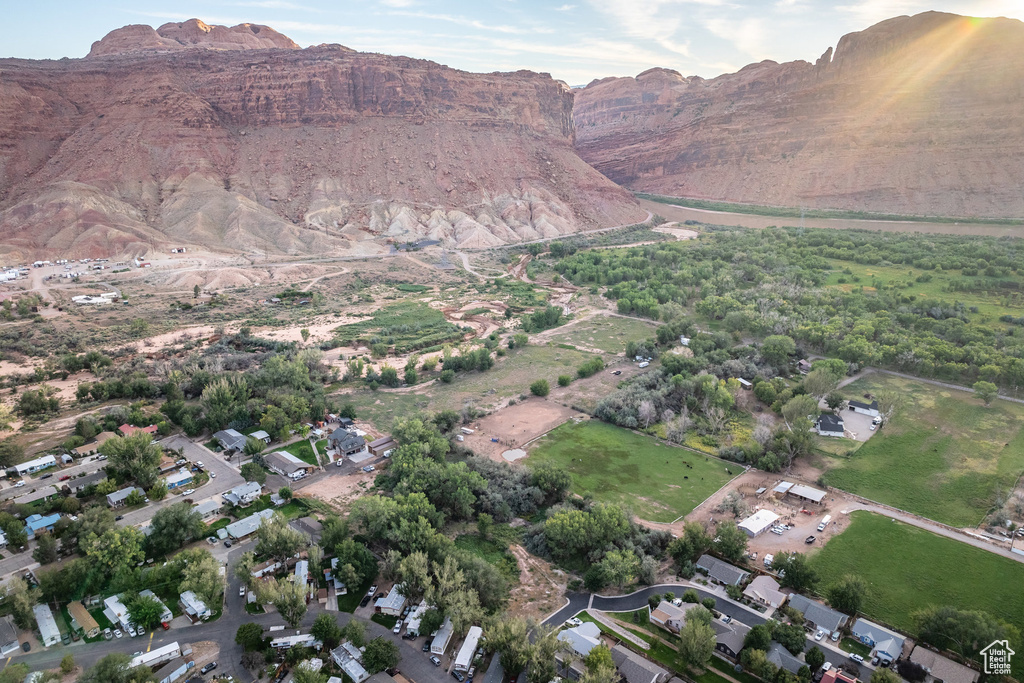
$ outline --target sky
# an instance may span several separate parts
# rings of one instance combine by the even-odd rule
[[[656,66],[710,78],[765,59],[814,61],[843,35],[895,16],[933,10],[976,16],[1005,16],[1024,20],[1024,2],[1018,0],[554,0],[231,0],[199,2],[187,0],[0,0],[4,20],[0,26],[0,57],[48,59],[85,57],[93,41],[126,24],[161,24],[195,17],[211,24],[259,23],[271,26],[303,46],[336,42],[360,51],[402,55],[432,60],[456,68],[479,72],[529,70],[548,73],[572,85],[583,85],[598,77],[634,75]]]

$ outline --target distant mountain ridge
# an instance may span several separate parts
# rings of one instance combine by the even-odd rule
[[[0,60],[0,260],[10,262],[42,255],[101,256],[183,244],[260,254],[316,253],[371,254],[387,250],[387,243],[437,239],[453,247],[491,246],[634,222],[645,217],[633,197],[585,164],[573,150],[572,92],[548,75],[529,72],[472,74],[422,60],[356,52],[336,44],[303,49],[270,28],[253,25],[215,28],[194,20],[160,27],[124,27],[95,43],[88,58],[56,61]]]
[[[672,69],[652,68],[633,78],[601,78],[575,93],[576,148],[584,159],[614,181],[633,190],[670,195],[784,206],[801,206],[913,214],[990,217],[1024,217],[1024,50],[1024,22],[1008,19],[977,19],[935,12],[889,19],[865,30],[846,35],[813,64],[801,61],[779,64],[768,60],[713,79],[687,78]]]

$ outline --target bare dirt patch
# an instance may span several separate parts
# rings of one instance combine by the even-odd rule
[[[699,236],[699,232],[691,229],[679,227],[679,223],[667,223],[660,226],[653,228],[652,231],[670,235],[674,237],[678,240],[685,240],[694,239]]]
[[[497,460],[502,460],[502,453],[507,450],[516,448],[544,434],[573,417],[587,417],[581,413],[552,401],[536,398],[531,399],[506,407],[472,423],[469,427],[475,430],[473,434],[465,435],[465,445],[478,454]]]
[[[356,499],[363,496],[372,483],[376,473],[365,473],[360,471],[357,473],[326,476],[305,487],[300,490],[301,495],[313,497],[323,501],[336,508],[344,509]]]
[[[509,549],[517,561],[520,571],[520,584],[511,590],[509,612],[515,614],[538,619],[542,619],[563,606],[565,602],[563,595],[566,589],[567,577],[564,572],[556,569],[550,564],[530,554],[521,546],[514,544]]]

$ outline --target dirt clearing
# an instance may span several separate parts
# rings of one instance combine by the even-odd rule
[[[321,500],[336,508],[343,509],[356,499],[363,496],[372,484],[376,474],[360,472],[351,474],[330,475],[316,481],[308,486],[301,488],[298,493]]]
[[[475,433],[465,436],[465,445],[478,454],[497,460],[502,460],[502,453],[507,450],[516,448],[544,434],[573,417],[586,417],[585,415],[555,402],[537,398],[532,398],[505,408],[473,422],[470,427]]]
[[[567,578],[565,573],[546,562],[528,553],[523,547],[513,544],[509,549],[517,561],[520,572],[520,584],[511,590],[509,612],[518,615],[542,619],[563,606],[565,602],[563,595],[566,589]]]

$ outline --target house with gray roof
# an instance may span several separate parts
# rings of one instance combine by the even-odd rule
[[[696,564],[697,569],[701,570],[705,573],[714,581],[721,584],[739,586],[749,577],[750,573],[709,555],[704,553],[699,559]]]
[[[734,660],[738,659],[739,655],[743,648],[746,635],[751,628],[734,620],[728,624],[716,619],[711,624],[716,634],[715,650]]]
[[[619,672],[628,683],[665,683],[670,677],[669,672],[638,654],[635,653],[618,643],[611,650],[612,657]]]
[[[241,539],[250,535],[260,528],[263,522],[273,516],[274,511],[270,509],[266,509],[230,524],[225,528],[229,536],[234,539]]]
[[[264,456],[264,461],[269,468],[276,473],[294,480],[300,479],[308,474],[310,470],[314,469],[313,466],[288,452],[282,451],[276,451]]]
[[[978,671],[953,661],[937,653],[918,645],[914,649],[910,656],[910,661],[923,667],[930,677],[932,683],[977,683],[980,675]]]
[[[38,604],[33,607],[33,611],[40,634],[41,640],[46,648],[61,642],[61,634],[48,604]]]
[[[133,486],[130,486],[123,489],[111,493],[106,496],[106,501],[110,507],[119,507],[124,505],[127,499],[133,492],[137,492],[140,496],[144,496],[145,494],[143,490]]]
[[[247,441],[247,437],[236,430],[232,429],[226,429],[214,433],[213,438],[216,439],[224,450],[241,450]]]
[[[222,504],[218,501],[212,499],[193,505],[193,510],[199,514],[203,520],[209,519],[217,514],[221,510]]]
[[[568,644],[574,654],[582,659],[588,656],[591,650],[600,644],[600,630],[598,626],[591,622],[584,622],[579,626],[566,629],[559,632],[558,639]]]
[[[805,596],[794,593],[789,597],[789,605],[803,614],[805,620],[817,628],[830,632],[838,631],[848,622],[849,617]]]
[[[17,627],[14,623],[12,616],[8,615],[0,618],[0,656],[6,656],[18,650],[20,646]]]
[[[882,661],[890,662],[899,658],[902,654],[905,638],[899,634],[867,620],[863,619],[857,619],[851,628],[851,635],[856,638],[862,643],[872,648],[872,655],[879,657]]]
[[[224,499],[231,504],[237,506],[246,506],[256,501],[262,493],[262,487],[258,482],[252,481],[243,484],[232,489],[227,493],[223,495]]]
[[[78,493],[84,491],[88,486],[97,484],[107,478],[107,473],[103,469],[82,477],[78,477],[65,483],[74,493]]]
[[[805,666],[805,662],[794,656],[780,644],[773,641],[771,647],[766,654],[766,659],[771,662],[776,666],[797,675],[801,667]]]

